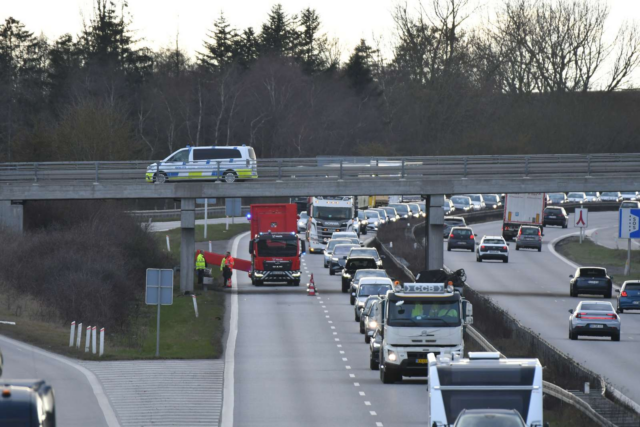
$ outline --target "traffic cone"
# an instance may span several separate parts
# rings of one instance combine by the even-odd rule
[[[315,286],[313,283],[309,283],[307,291],[309,296],[314,296],[316,295],[316,291]]]

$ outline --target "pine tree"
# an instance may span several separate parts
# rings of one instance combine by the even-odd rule
[[[240,38],[235,29],[231,28],[222,12],[219,17],[214,23],[214,29],[208,32],[207,39],[204,43],[204,52],[198,54],[199,62],[211,70],[219,70],[227,66],[239,58],[238,45]]]
[[[296,48],[298,36],[296,29],[297,20],[297,16],[289,16],[285,13],[281,4],[275,4],[272,8],[268,16],[268,21],[262,25],[262,30],[260,35],[261,53],[289,56],[293,55]]]
[[[260,42],[252,27],[249,27],[244,30],[241,36],[237,38],[234,48],[238,56],[238,62],[244,69],[248,69],[249,67],[258,57],[260,49]]]
[[[319,16],[315,10],[310,8],[305,8],[300,15],[300,28],[297,46],[297,57],[302,64],[305,71],[309,73],[315,73],[326,68],[326,65],[322,58],[320,49],[326,42],[326,35],[318,35],[321,24]]]
[[[360,43],[354,50],[345,67],[346,75],[352,86],[359,94],[373,82],[372,62],[375,51],[369,46],[367,44],[364,39],[361,39]]]

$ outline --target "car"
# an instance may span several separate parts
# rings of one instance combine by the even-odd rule
[[[452,228],[455,227],[466,227],[466,220],[462,217],[444,216],[443,238],[448,238]]]
[[[493,209],[497,209],[503,206],[502,203],[500,196],[497,194],[483,194],[482,197],[484,201],[487,208]]]
[[[400,218],[395,208],[386,206],[388,207],[381,207],[380,209],[385,211],[388,217],[391,222],[395,222]]]
[[[151,164],[147,168],[145,178],[146,182],[162,184],[168,181],[219,180],[231,183],[237,180],[257,179],[257,165],[255,153],[253,147],[241,146],[204,146],[194,147],[188,146],[178,150],[159,162]]]
[[[356,301],[354,305],[354,320],[359,323],[360,319],[360,315],[365,307],[365,303],[368,298],[372,296],[376,298],[386,295],[387,291],[391,290],[393,285],[391,279],[387,278],[375,278],[371,277],[361,279],[359,288],[355,295]]]
[[[353,276],[351,281],[350,292],[351,293],[350,304],[353,305],[355,304],[355,297],[354,293],[356,293],[359,287],[359,283],[362,278],[374,278],[378,277],[381,278],[389,278],[388,275],[384,269],[359,269]]]
[[[549,206],[544,209],[543,216],[543,227],[554,225],[561,226],[563,229],[568,227],[569,216],[564,208],[556,206]]]
[[[576,297],[581,294],[590,294],[603,295],[604,298],[609,299],[612,297],[613,281],[613,276],[608,276],[606,268],[596,267],[578,267],[575,274],[568,276],[571,278],[570,283],[570,297]]]
[[[623,200],[622,198],[622,194],[619,192],[603,192],[600,197],[601,201],[614,202],[619,202]]]
[[[379,254],[377,249],[374,247],[365,247],[363,248],[352,248],[347,258],[367,256],[372,257],[376,260],[376,264],[378,265],[378,268],[382,268],[383,264],[382,260]]]
[[[56,410],[54,389],[43,380],[14,379],[2,379],[2,397],[0,401],[0,426],[39,427],[56,427]]]
[[[525,422],[519,412],[514,409],[509,410],[505,409],[462,409],[455,422],[454,427],[527,427]]]
[[[369,343],[370,355],[370,370],[379,370],[380,358],[380,348],[382,344],[382,335],[380,334],[381,326],[379,326],[373,334],[371,338]],[[384,300],[379,303],[384,306]],[[384,310],[384,308],[381,309]]]
[[[620,341],[621,326],[621,322],[611,303],[607,301],[580,301],[575,310],[570,308],[569,329],[569,340],[576,340],[580,336],[610,336],[612,341]]]
[[[378,208],[373,208],[369,210],[371,210],[377,212],[379,215],[381,220],[381,224],[384,225],[390,222],[389,216],[387,214],[385,210]]]
[[[640,310],[640,280],[631,280],[623,282],[621,289],[615,291],[618,293],[617,300],[617,312],[622,313],[626,310]]]
[[[518,250],[521,248],[528,248],[537,249],[538,252],[541,252],[542,246],[542,233],[540,228],[535,226],[521,226],[518,232],[516,239],[516,244],[515,249]]]
[[[570,192],[567,197],[567,202],[572,203],[583,203],[587,201],[586,193],[582,192]]]
[[[586,197],[588,202],[597,202],[601,201],[599,192],[585,192]]]
[[[636,201],[636,200],[640,199],[640,196],[639,196],[637,191],[625,191],[621,193],[622,200]]]
[[[508,263],[509,257],[509,245],[502,236],[483,236],[476,249],[476,258],[477,262],[482,262],[485,260],[501,260],[505,263]]]
[[[471,200],[472,204],[472,208],[475,212],[476,211],[484,209],[486,205],[483,198],[481,194],[467,194],[466,196]]]
[[[342,239],[332,239],[327,243],[325,248],[323,252],[324,258],[324,267],[327,268],[329,267],[331,260],[333,251],[336,245],[341,244],[350,244],[354,243],[350,239],[346,239],[340,238]],[[359,245],[359,239],[358,241],[358,247]]]
[[[366,219],[366,214],[365,216],[364,210],[358,210],[357,215],[359,231],[361,235],[366,235],[367,233],[367,228],[368,222]]]
[[[379,227],[381,224],[381,219],[379,213],[375,211],[369,209],[364,211],[366,219],[368,222],[367,229],[370,230],[377,231]]]
[[[306,231],[307,227],[308,217],[309,219],[307,212],[305,211],[301,211],[298,217],[297,226],[297,228],[299,233]]]
[[[347,257],[351,249],[356,247],[360,247],[360,245],[354,244],[339,244],[334,247],[333,251],[329,265],[329,271],[330,275],[334,275],[338,272],[341,272],[346,262]]]
[[[371,338],[378,325],[377,318],[377,313],[380,307],[381,298],[378,297],[371,305],[368,310],[362,312],[361,316],[360,325],[361,325],[360,329],[364,335],[364,340],[366,344],[369,344]]]
[[[468,212],[472,210],[473,206],[472,202],[470,198],[465,196],[454,196],[450,199],[453,204],[455,209],[464,213],[464,212]]]
[[[349,238],[353,238],[358,239],[358,237],[359,237],[355,231],[343,231],[339,232],[333,232],[331,238],[332,239]]]
[[[409,207],[407,204],[397,203],[393,203],[395,204],[390,204],[387,206],[394,208],[399,216],[399,219],[403,220],[407,220],[411,217],[411,212]]]
[[[638,201],[623,201],[620,206],[620,209],[630,208],[633,209],[640,208],[640,202]]]
[[[362,269],[374,269],[378,267],[376,260],[370,256],[360,256],[356,257],[351,257],[347,258],[344,262],[344,267],[342,270],[342,292],[347,293],[350,287],[351,281],[357,270]],[[360,285],[362,286],[362,280]]]
[[[426,213],[421,210],[420,206],[416,203],[407,203],[410,209],[411,213],[414,218],[422,218],[426,217]]]
[[[455,211],[455,208],[453,204],[450,199],[446,199],[445,197],[443,205],[443,210],[445,215],[448,215]]]
[[[447,246],[447,251],[451,251],[453,249],[461,249],[470,250],[472,253],[475,249],[475,236],[472,229],[468,227],[453,227],[449,235]]]
[[[565,193],[550,193],[547,195],[551,203],[556,204],[554,205],[567,203],[567,197]]]

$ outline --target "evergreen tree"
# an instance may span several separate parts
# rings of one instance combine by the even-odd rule
[[[258,57],[260,49],[260,42],[252,27],[249,27],[244,30],[241,36],[236,39],[236,43],[235,50],[238,55],[238,62],[243,68],[247,69]]]
[[[219,18],[214,23],[214,29],[207,34],[207,39],[204,43],[204,52],[198,54],[200,63],[211,70],[219,70],[230,64],[242,56],[238,50],[241,39],[236,30],[232,28],[228,23],[223,13],[221,13]]]
[[[260,35],[261,49],[262,53],[289,56],[293,55],[296,48],[298,36],[296,28],[297,22],[297,16],[289,16],[285,13],[281,4],[275,4],[272,8],[268,16],[267,22],[262,25],[262,30]]]
[[[352,87],[359,93],[363,92],[373,81],[372,61],[373,61],[374,50],[369,46],[367,44],[364,39],[361,39],[360,44],[355,48],[346,65],[345,69],[346,75],[349,80]]]
[[[57,39],[49,51],[48,80],[51,93],[50,100],[56,102],[65,97],[69,82],[79,71],[81,67],[81,59],[78,45],[73,40],[71,34],[64,34]]]
[[[318,34],[321,24],[319,16],[315,10],[310,8],[305,8],[301,13],[299,22],[301,29],[299,33],[297,47],[297,56],[302,64],[305,71],[309,73],[314,73],[325,69],[326,65],[321,54],[321,49],[326,43],[326,36]]]

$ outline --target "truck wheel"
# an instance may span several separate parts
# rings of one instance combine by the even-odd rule
[[[448,246],[447,249],[447,251],[451,251],[451,247]]]
[[[518,249],[520,249],[518,245],[516,245],[515,250],[518,251],[520,250]]]
[[[381,381],[385,384],[392,384],[399,380],[398,379],[397,376],[387,372],[387,371],[388,370],[384,369],[384,366],[382,362],[380,366],[381,367],[380,372],[380,377]]]
[[[360,233],[363,235],[367,235],[368,230],[367,232],[366,228]]]
[[[620,333],[619,333],[612,335],[611,339],[612,341],[616,341],[616,342],[620,341]]]

